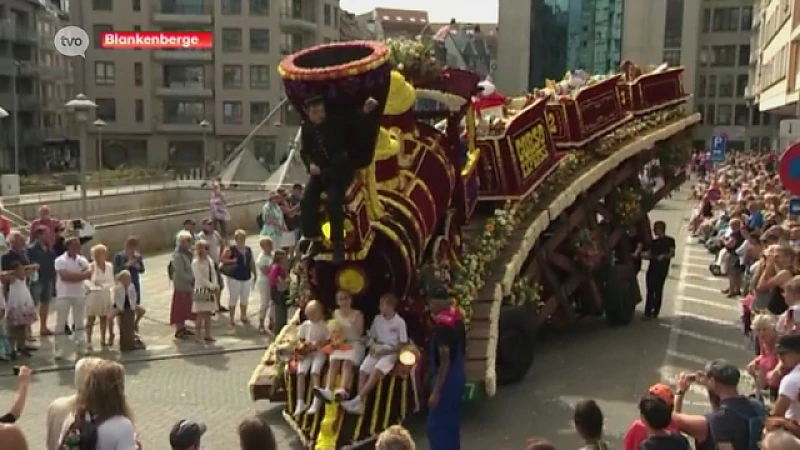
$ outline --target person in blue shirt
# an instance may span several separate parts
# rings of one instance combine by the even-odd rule
[[[49,336],[53,334],[47,327],[47,320],[49,312],[49,306],[52,299],[54,285],[56,277],[55,264],[56,255],[52,248],[47,244],[48,231],[44,226],[36,229],[33,236],[34,240],[29,246],[27,250],[27,256],[30,262],[38,265],[38,269],[37,276],[33,278],[30,288],[33,299],[38,305],[39,309],[40,323],[40,336]]]
[[[754,201],[749,204],[749,215],[748,219],[747,226],[749,230],[759,230],[763,228],[765,220],[759,204]]]
[[[131,277],[131,282],[135,289],[139,305],[143,304],[142,303],[141,276],[145,271],[142,255],[138,251],[138,238],[134,236],[130,236],[126,240],[123,250],[117,253],[113,259],[113,266],[115,276],[123,270],[129,270]],[[136,312],[135,325],[135,329],[138,333],[139,327],[139,323],[144,314],[144,309],[138,308]]]

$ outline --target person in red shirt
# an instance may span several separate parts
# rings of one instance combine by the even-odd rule
[[[629,428],[624,438],[624,450],[639,450],[640,444],[648,438],[648,432],[646,424],[640,419],[636,419]],[[652,396],[657,397],[667,403],[670,407],[674,407],[674,392],[669,386],[660,383],[652,386],[648,389],[648,394]],[[677,427],[671,423],[666,430],[669,431],[677,431]]]
[[[61,226],[61,222],[51,216],[50,208],[46,205],[42,205],[39,209],[39,217],[31,222],[30,231],[30,244],[35,240],[36,232],[39,228],[43,228],[47,230],[45,237],[45,243],[52,249],[56,241],[57,230]]]

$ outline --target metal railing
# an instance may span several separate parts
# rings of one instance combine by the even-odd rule
[[[192,175],[187,175],[185,179],[174,180],[170,181],[156,181],[111,187],[95,188],[90,187],[87,191],[88,198],[110,195],[128,194],[166,189],[187,188],[199,188],[206,182],[201,178],[188,178]],[[4,196],[0,199],[4,205],[8,206],[19,205],[38,204],[62,201],[67,200],[78,200],[81,196],[81,189],[73,186],[69,186],[59,191],[44,192],[27,194],[21,194],[18,196]]]

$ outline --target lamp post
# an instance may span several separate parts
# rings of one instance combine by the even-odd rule
[[[1,107],[0,108],[0,119],[4,119],[8,117],[9,115],[9,114],[6,110]],[[0,132],[0,144],[4,143],[3,142],[2,139],[2,135]]]
[[[96,119],[93,123],[98,135],[96,144],[97,146],[98,178],[99,192],[101,196],[103,193],[103,168],[104,164],[103,151],[103,130],[107,123],[101,119]]]
[[[72,100],[68,101],[65,105],[67,111],[74,113],[79,129],[79,183],[81,187],[81,218],[85,219],[88,211],[86,177],[86,160],[87,154],[86,147],[87,123],[89,119],[89,113],[97,108],[96,103],[90,100],[83,94],[79,94]]]
[[[203,161],[201,167],[202,175],[205,180],[207,173],[208,145],[208,133],[211,128],[211,123],[207,120],[203,119],[199,124],[202,129],[203,135],[203,144],[202,151]]]

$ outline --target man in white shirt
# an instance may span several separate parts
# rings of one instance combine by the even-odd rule
[[[62,359],[64,348],[68,337],[60,332],[66,326],[69,314],[71,309],[75,326],[74,335],[78,353],[84,353],[85,349],[84,315],[85,305],[85,292],[84,281],[89,280],[92,274],[88,260],[79,254],[81,245],[78,238],[71,237],[65,240],[66,252],[55,260],[55,269],[57,274],[55,307],[56,311],[56,329],[58,333],[55,338],[55,344],[54,355],[56,359]]]
[[[800,335],[795,334],[783,335],[779,340],[777,348],[783,370],[786,375],[781,379],[778,394],[778,398],[773,405],[770,416],[784,417],[791,420],[796,420],[800,419]]]
[[[380,380],[392,371],[396,363],[401,347],[408,342],[407,328],[404,320],[396,313],[397,297],[393,294],[385,294],[380,301],[380,314],[375,317],[368,334],[372,341],[369,353],[362,363],[360,369],[359,390],[358,395],[343,403],[342,407],[349,412],[356,414],[363,414],[364,408],[364,401],[369,393],[375,388]]]
[[[217,281],[220,291],[216,296],[217,308],[221,313],[229,311],[221,305],[221,293],[224,288],[224,279],[219,271],[220,256],[226,244],[225,240],[216,229],[212,219],[204,219],[201,224],[201,231],[197,235],[197,239],[205,241],[209,247],[209,254],[214,262],[215,268],[217,272]]]

